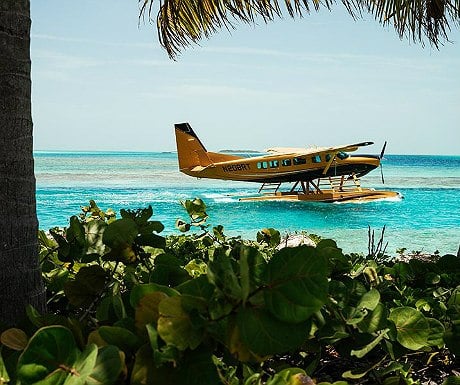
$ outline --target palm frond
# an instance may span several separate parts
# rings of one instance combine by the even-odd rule
[[[196,44],[204,37],[208,38],[214,33],[223,28],[230,30],[235,28],[235,22],[255,24],[258,19],[262,19],[266,23],[282,17],[286,14],[291,18],[300,17],[309,14],[312,10],[331,9],[337,0],[159,0],[159,5],[156,21],[160,42],[167,51],[170,58],[175,58],[183,48],[191,44]],[[447,40],[452,26],[458,27],[460,23],[460,0],[341,0],[342,4],[353,18],[361,18],[365,13],[369,13],[382,25],[393,25],[400,38],[408,38],[425,45],[426,40],[437,48]],[[139,0],[142,18],[146,13],[152,21],[154,0]]]

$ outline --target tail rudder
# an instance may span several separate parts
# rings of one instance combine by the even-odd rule
[[[179,170],[190,169],[196,166],[207,166],[212,163],[212,162],[207,154],[207,150],[193,130],[189,123],[179,123],[175,125],[175,129],[176,141],[179,165]]]

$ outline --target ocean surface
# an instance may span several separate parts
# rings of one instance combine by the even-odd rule
[[[339,246],[347,252],[367,252],[369,225],[378,235],[385,224],[385,239],[388,243],[387,252],[396,255],[396,250],[403,247],[410,251],[450,253],[456,254],[460,244],[460,156],[386,155],[383,164],[385,184],[381,183],[380,171],[376,169],[361,180],[362,186],[399,191],[405,198],[388,201],[377,201],[366,203],[346,203],[338,204],[299,202],[239,202],[238,197],[256,195],[260,184],[202,179],[197,179],[181,174],[178,170],[176,153],[70,152],[48,152],[38,151],[34,153],[37,184],[37,209],[40,227],[45,230],[57,226],[67,226],[70,216],[81,213],[80,207],[86,205],[93,198],[102,209],[140,208],[152,205],[155,219],[162,221],[165,226],[164,234],[179,234],[174,225],[177,218],[188,219],[179,201],[201,197],[207,205],[210,225],[224,225],[224,233],[254,239],[257,232],[266,227],[276,228],[283,234],[304,231],[336,240]]]

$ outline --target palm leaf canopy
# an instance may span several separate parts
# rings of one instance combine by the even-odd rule
[[[245,23],[253,24],[259,19],[268,22],[282,17],[286,14],[292,17],[300,17],[323,8],[330,10],[337,2],[333,0],[192,0],[139,0],[141,12],[141,17],[148,15],[151,21],[156,19],[160,42],[171,58],[176,58],[182,48],[197,42],[204,37],[208,38],[214,33],[224,27],[228,29],[235,28],[235,22],[241,21]],[[400,38],[409,38],[424,45],[426,41],[437,48],[449,39],[448,35],[452,27],[458,27],[460,23],[460,0],[341,0],[342,4],[354,19],[362,17],[364,13],[369,13],[382,25],[393,25]],[[154,7],[158,3],[158,8]]]

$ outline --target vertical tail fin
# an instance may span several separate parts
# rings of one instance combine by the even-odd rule
[[[206,149],[189,124],[190,123],[180,123],[175,125],[175,129],[176,141],[179,165],[179,170],[190,169],[196,166],[207,166],[212,163],[208,155]]]

